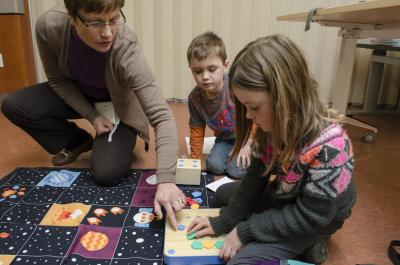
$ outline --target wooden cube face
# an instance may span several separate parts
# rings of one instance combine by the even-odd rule
[[[178,159],[177,164],[177,168],[194,169],[201,169],[201,160],[197,159]]]
[[[178,159],[177,163],[176,176],[176,184],[193,185],[198,185],[200,184],[201,164],[201,160],[197,159]]]

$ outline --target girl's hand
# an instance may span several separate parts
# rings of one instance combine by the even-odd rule
[[[203,218],[199,217],[196,217],[191,223],[188,227],[187,231],[187,235],[188,234],[196,233],[196,238],[200,238],[206,236],[210,236],[215,235],[215,233],[209,221],[209,218],[207,217]]]
[[[236,166],[238,167],[247,168],[250,164],[251,158],[250,160],[251,150],[251,145],[247,144],[241,148],[237,157],[237,162]]]
[[[109,120],[102,116],[97,116],[93,121],[93,125],[96,131],[96,134],[99,135],[109,132],[113,129],[113,125]]]
[[[218,256],[226,262],[233,258],[236,253],[243,247],[242,243],[239,238],[237,232],[237,228],[235,227],[227,236],[221,249]]]

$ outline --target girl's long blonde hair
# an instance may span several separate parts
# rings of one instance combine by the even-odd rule
[[[268,171],[277,163],[284,165],[292,162],[299,154],[302,148],[313,141],[320,133],[331,115],[321,102],[318,95],[318,86],[315,80],[311,77],[305,60],[299,48],[288,37],[278,34],[260,38],[250,43],[239,52],[231,66],[229,73],[229,89],[244,89],[252,91],[266,91],[271,98],[272,105],[271,120],[271,131],[267,133],[258,128],[254,136],[254,147],[256,152],[262,153],[267,144],[272,147],[272,156]],[[247,140],[251,132],[252,122],[246,118],[246,108],[235,96],[235,102],[237,115],[236,122],[236,140],[232,157],[238,154],[240,149]]]

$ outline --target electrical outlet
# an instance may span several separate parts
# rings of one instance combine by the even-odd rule
[[[1,52],[0,55],[0,67],[4,67],[3,58]]]

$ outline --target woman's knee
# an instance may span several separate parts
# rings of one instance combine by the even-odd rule
[[[129,169],[129,168],[114,167],[110,167],[109,165],[105,166],[99,163],[92,163],[91,168],[91,172],[95,182],[100,185],[105,186],[112,186],[118,184],[122,179],[128,173]]]
[[[14,95],[13,93],[5,98],[1,105],[1,110],[4,115],[9,119],[12,120],[15,115],[17,115],[17,110],[19,107],[18,100]]]

